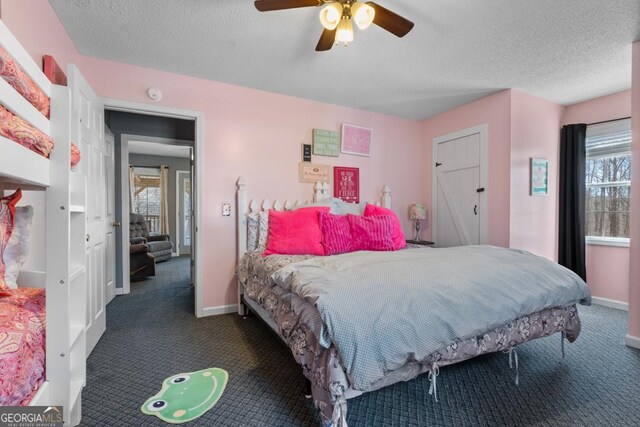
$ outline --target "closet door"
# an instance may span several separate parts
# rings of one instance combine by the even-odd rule
[[[109,241],[105,231],[108,226],[108,190],[113,192],[114,184],[106,182],[113,177],[113,173],[109,173],[109,164],[113,171],[113,146],[107,147],[104,130],[104,108],[100,100],[75,66],[71,66],[69,71],[71,88],[73,95],[73,110],[78,126],[78,139],[87,152],[81,154],[86,161],[87,193],[87,224],[86,247],[87,282],[86,330],[87,358],[106,329],[106,292],[107,280],[115,276],[112,251],[114,246],[109,247]]]

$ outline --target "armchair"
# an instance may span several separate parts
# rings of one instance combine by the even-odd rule
[[[155,276],[155,259],[153,255],[149,253],[149,249],[147,245],[142,243],[130,245],[130,277],[134,280],[140,280],[150,276]]]
[[[173,245],[170,240],[170,236],[166,235],[150,236],[146,220],[142,214],[130,213],[130,245],[143,244],[147,244],[149,251],[155,258],[155,262],[160,262],[171,258],[172,254]]]

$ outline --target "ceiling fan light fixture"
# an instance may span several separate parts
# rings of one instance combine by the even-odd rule
[[[354,40],[353,26],[350,18],[346,17],[343,17],[337,27],[337,30],[335,40],[336,43],[343,43],[345,47]]]
[[[363,30],[369,27],[373,23],[375,16],[375,9],[369,5],[358,1],[351,5],[351,14],[355,22],[359,29]]]
[[[337,28],[340,23],[343,12],[343,8],[340,3],[334,2],[324,7],[320,12],[319,18],[321,23],[325,29],[329,30],[333,30]]]

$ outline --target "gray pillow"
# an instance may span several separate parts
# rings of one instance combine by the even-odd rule
[[[363,215],[367,202],[354,203],[350,203],[342,202],[341,209],[341,215],[353,214],[354,215]]]
[[[259,219],[259,213],[254,213],[247,216],[247,251],[250,252],[257,250],[258,246]]]
[[[330,198],[322,201],[310,203],[294,207],[290,210],[296,210],[301,208],[316,207],[329,207],[331,214],[342,215],[342,205],[345,203],[341,200],[336,198]]]

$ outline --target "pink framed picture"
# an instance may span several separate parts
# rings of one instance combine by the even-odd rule
[[[360,203],[359,184],[359,168],[349,167],[340,167],[336,166],[334,169],[334,197],[341,199],[348,203]]]
[[[372,129],[365,128],[346,124],[342,124],[342,136],[341,153],[363,156],[371,156],[372,137],[373,133]]]

